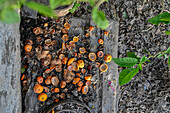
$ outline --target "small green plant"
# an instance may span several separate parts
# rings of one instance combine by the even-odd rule
[[[81,3],[75,2],[74,3],[73,8],[68,11],[72,13],[73,13],[79,8],[80,4]]]
[[[143,50],[144,52],[148,54],[148,56],[144,56],[140,58],[136,56],[134,52],[127,52],[127,56],[129,57],[119,58],[113,58],[113,61],[118,65],[122,67],[126,67],[126,69],[124,69],[120,72],[119,79],[119,85],[121,86],[128,83],[139,71],[140,70],[142,70],[142,66],[147,62],[150,62],[150,60],[148,59],[156,57],[160,57],[164,56],[166,60],[167,56],[168,57],[168,61],[168,65],[170,65],[170,55],[169,58],[167,55],[169,52],[170,54],[170,45],[169,48],[165,51],[158,52],[157,54],[153,55],[150,54],[147,50]]]
[[[69,5],[73,3],[74,3],[74,5],[70,12],[73,13],[77,10],[80,5],[81,4],[76,1],[83,2],[89,2],[92,7],[93,7],[92,12],[92,17],[93,21],[97,24],[98,27],[102,29],[106,29],[108,27],[109,23],[109,21],[107,20],[105,15],[103,11],[99,11],[99,7],[101,3],[106,2],[104,1],[108,2],[108,0],[49,0],[50,5],[48,6],[41,4],[40,4],[36,2],[24,0],[0,0],[0,21],[4,22],[2,23],[7,23],[9,24],[19,22],[20,20],[19,13],[18,15],[17,9],[19,9],[24,5],[31,9],[32,9],[39,12],[41,14],[50,17],[57,18],[57,16],[54,11],[58,6]]]
[[[168,24],[166,25],[170,24],[170,13],[166,12],[162,13],[161,13],[154,17],[149,19],[148,22],[153,23],[151,24],[159,25],[161,23]],[[170,31],[165,31],[165,32],[168,36],[170,33]]]

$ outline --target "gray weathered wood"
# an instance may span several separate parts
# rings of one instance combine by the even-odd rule
[[[20,72],[20,40],[19,23],[15,24],[4,24],[0,23],[0,43],[1,47],[0,52],[0,72],[1,70],[0,79],[0,113],[21,113],[21,97]]]
[[[117,97],[118,87],[118,72],[117,67],[112,61],[111,63],[107,63],[109,68],[107,72],[101,73],[99,73],[99,69],[97,69],[95,74],[93,76],[91,82],[92,80],[92,85],[95,85],[96,87],[97,88],[93,89],[89,87],[93,92],[92,97],[93,99],[90,106],[90,102],[88,103],[92,113],[105,113],[109,112],[112,113],[116,113],[117,111],[117,107],[118,101]],[[112,55],[112,57],[117,57],[118,28],[118,22],[114,21],[110,21],[110,25],[107,30],[108,32],[109,30],[109,34],[108,36],[104,36],[103,34],[103,30],[99,29],[100,28],[95,27],[91,34],[89,38],[90,42],[90,52],[94,52],[97,53],[99,44],[98,43],[98,39],[103,38],[104,38],[104,54],[108,53]],[[71,18],[69,22],[71,26],[68,32],[69,37],[71,38],[78,35],[80,41],[85,38],[83,34],[87,32],[83,29],[87,26],[96,26],[93,22],[90,17],[88,17],[84,19],[76,18]],[[32,82],[27,93],[25,101],[26,109],[25,113],[30,113],[34,112],[35,113],[39,113],[37,112],[44,107],[40,107],[37,98],[37,94],[34,93],[33,90],[34,83]],[[117,91],[113,91],[108,84],[108,81],[112,81],[112,83],[113,88]],[[86,45],[83,43],[77,43],[75,44],[79,47],[83,47]],[[36,72],[31,76],[33,76],[33,80],[34,80],[37,73]],[[89,64],[94,65],[95,63],[96,62],[92,62]],[[103,58],[99,59],[103,61]],[[79,100],[82,102],[84,101]]]
[[[102,113],[109,113],[107,112],[113,113],[117,113],[118,107],[118,93],[119,89],[118,78],[118,69],[116,64],[112,61],[110,63],[106,63],[108,66],[108,72],[107,70],[104,74],[103,72],[103,90],[102,107]],[[111,54],[113,58],[117,58],[118,42],[118,37],[119,23],[116,21],[110,21],[110,23],[109,27],[105,30],[109,31],[109,35],[108,36],[104,35],[104,52],[107,54]],[[108,85],[109,83],[110,80],[112,82],[111,85],[115,90],[115,91]]]

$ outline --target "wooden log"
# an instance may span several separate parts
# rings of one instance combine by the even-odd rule
[[[15,24],[6,24],[0,23],[0,43],[1,47],[0,52],[0,72],[1,70],[0,79],[0,113],[21,113],[21,97],[20,72],[20,60],[21,62],[20,55],[20,40],[19,23]]]

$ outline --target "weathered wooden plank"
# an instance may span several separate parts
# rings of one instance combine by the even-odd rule
[[[117,66],[113,61],[109,63],[107,63],[108,67],[108,71],[104,73],[103,74],[103,90],[102,107],[102,113],[109,113],[107,112],[113,113],[117,113],[118,103],[118,87],[119,89],[118,82],[118,71]],[[109,31],[109,35],[108,36],[104,35],[104,52],[107,54],[111,54],[113,58],[115,58],[117,57],[118,43],[118,35],[119,25],[117,21],[110,21],[110,26],[105,30]],[[111,86],[116,90],[114,91],[109,85],[109,81],[113,82],[111,84]]]
[[[21,62],[20,55],[20,40],[19,23],[15,24],[6,24],[0,23],[0,43],[1,47],[0,52],[0,72],[1,70],[0,79],[0,113],[21,113],[21,97],[20,72],[20,60]]]
[[[109,67],[108,72],[103,73],[99,73],[99,69],[95,70],[96,71],[92,70],[89,73],[93,75],[92,80],[92,84],[89,88],[93,93],[89,96],[90,98],[88,102],[86,102],[90,108],[92,112],[93,113],[99,113],[116,112],[117,110],[117,96],[113,95],[117,93],[117,69],[116,65],[112,62],[107,64]],[[90,52],[94,52],[97,53],[98,51],[99,44],[98,43],[98,39],[102,38],[105,42],[104,46],[106,47],[102,49],[105,53],[109,53],[114,57],[118,56],[117,55],[117,47],[118,23],[116,22],[111,21],[110,25],[106,31],[110,31],[108,36],[104,36],[103,33],[104,31],[96,27],[94,29],[91,34],[90,38],[85,38],[84,34],[87,32],[85,29],[90,26],[96,26],[91,19],[92,18],[87,17],[86,19],[74,18],[70,19],[70,22],[71,28],[68,30],[69,40],[71,40],[73,36],[79,36],[79,42],[75,44],[78,48],[81,47],[88,46],[86,45],[90,44]],[[33,113],[38,113],[42,107],[41,108],[39,104],[36,96],[32,89],[33,89],[34,83],[31,83],[31,84],[27,93],[25,101],[26,108],[26,112],[28,113],[35,112]],[[108,81],[116,81],[112,84],[116,91],[114,92],[110,87],[109,89]],[[83,39],[90,40],[90,42],[85,44],[81,42]],[[76,98],[72,98],[78,100],[81,102],[85,102],[84,100]],[[103,58],[99,58],[101,59],[96,59],[99,61],[104,63]],[[34,72],[32,80],[33,79],[34,80],[35,75],[39,73],[35,72]],[[94,61],[89,63],[89,64],[94,66],[95,62]],[[95,84],[96,88],[93,87]]]

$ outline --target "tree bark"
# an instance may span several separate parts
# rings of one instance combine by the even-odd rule
[[[20,72],[20,60],[21,62],[20,55],[20,40],[19,23],[15,24],[4,24],[0,22],[0,43],[1,47],[0,52],[0,73],[1,71],[0,78],[0,113],[21,113],[21,97]]]

